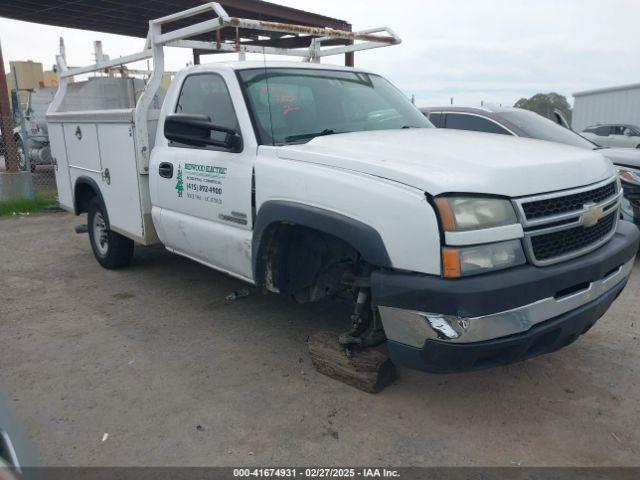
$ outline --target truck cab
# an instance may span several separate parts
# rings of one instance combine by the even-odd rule
[[[61,204],[77,213],[87,212],[91,245],[98,261],[107,268],[120,268],[131,262],[134,242],[145,244],[160,242],[169,250],[239,278],[260,288],[310,302],[345,293],[353,297],[352,327],[339,338],[344,347],[368,347],[385,342],[395,363],[440,374],[507,364],[553,351],[573,342],[603,315],[627,282],[638,249],[639,229],[619,219],[621,187],[611,162],[597,152],[532,140],[480,133],[436,129],[404,95],[380,75],[366,70],[295,62],[241,61],[189,67],[175,76],[158,111],[150,108],[159,83],[155,71],[137,104],[118,110],[63,111],[64,81],[48,115],[50,137],[57,164]],[[62,55],[57,59],[63,78],[88,69],[68,71]],[[226,19],[216,6],[221,25],[237,25],[248,20]],[[361,39],[378,45],[387,42],[363,32]],[[308,51],[311,61],[321,55],[317,45]],[[151,22],[149,45],[155,45],[154,26]]]

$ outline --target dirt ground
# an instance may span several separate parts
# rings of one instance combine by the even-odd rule
[[[334,303],[296,305],[292,300],[273,295],[254,295],[228,303],[224,296],[243,287],[243,283],[156,247],[137,249],[132,267],[119,271],[105,271],[94,261],[86,235],[75,235],[72,227],[81,221],[65,212],[0,219],[0,388],[43,462],[50,465],[391,465],[400,466],[527,465],[633,466],[640,465],[640,262],[636,262],[631,281],[614,306],[589,333],[562,351],[512,366],[474,373],[440,376],[400,369],[398,381],[378,395],[366,394],[316,373],[310,364],[304,340],[317,328],[341,329],[347,326],[345,306]]]

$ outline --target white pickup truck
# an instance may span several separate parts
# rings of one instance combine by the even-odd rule
[[[599,153],[547,142],[486,134],[436,129],[394,86],[377,74],[361,69],[317,65],[316,60],[325,55],[397,43],[399,39],[388,28],[356,33],[311,29],[311,47],[300,55],[311,62],[232,62],[190,67],[176,74],[158,112],[163,45],[219,50],[253,51],[246,46],[187,39],[204,32],[236,25],[299,33],[301,27],[231,18],[215,3],[177,15],[182,20],[207,8],[218,16],[212,20],[162,34],[162,26],[175,18],[153,20],[144,53],[73,70],[67,69],[63,51],[58,58],[61,86],[47,116],[61,205],[77,214],[87,213],[90,242],[98,262],[106,268],[125,267],[132,259],[134,244],[163,243],[167,249],[266,289],[310,302],[349,291],[354,297],[353,327],[340,338],[343,345],[374,345],[385,341],[395,363],[432,372],[455,372],[502,365],[552,351],[569,344],[592,327],[626,286],[638,247],[638,228],[619,219],[621,188],[612,164]],[[73,76],[152,56],[155,67],[143,93],[126,108],[110,109],[101,96],[85,100],[86,110],[68,111],[65,98],[80,87],[65,80]],[[322,49],[324,38],[352,39],[352,46]]]

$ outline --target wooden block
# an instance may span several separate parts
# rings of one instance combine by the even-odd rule
[[[338,343],[338,334],[326,331],[319,331],[310,336],[308,346],[312,362],[318,372],[369,393],[377,393],[395,380],[395,368],[388,356],[378,350],[370,348],[364,349],[353,348],[351,359],[347,355],[344,348]]]

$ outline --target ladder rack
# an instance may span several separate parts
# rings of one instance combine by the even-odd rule
[[[93,65],[77,68],[66,68],[64,46],[61,44],[61,55],[64,67],[60,72],[61,78],[67,78],[82,74],[104,70],[151,58],[157,60],[160,53],[157,49],[166,46],[203,50],[213,53],[238,53],[243,60],[246,53],[254,53],[300,57],[304,61],[318,63],[322,57],[400,44],[402,39],[388,27],[379,27],[355,32],[326,28],[241,18],[228,16],[223,7],[217,2],[212,2],[150,21],[149,30],[143,51],[113,59],[98,57]],[[310,43],[309,48],[282,48],[270,46],[251,45],[241,41],[240,29],[245,29],[257,32],[275,32],[299,38],[308,38]],[[161,28],[172,23],[208,13],[216,14],[214,18],[164,33]],[[226,28],[232,28],[236,30],[235,43],[221,41],[219,32]],[[352,44],[337,47],[323,47],[323,43],[331,40],[343,40]],[[216,41],[195,40],[191,38],[216,32]]]
[[[147,121],[154,97],[159,90],[164,72],[164,46],[195,49],[212,53],[237,53],[242,61],[247,53],[254,53],[300,57],[302,61],[318,63],[322,57],[401,44],[401,39],[388,27],[373,28],[356,32],[333,29],[234,17],[230,17],[219,3],[211,2],[150,21],[144,49],[139,52],[113,59],[103,55],[101,49],[96,48],[96,62],[88,67],[67,67],[64,41],[60,39],[60,54],[55,57],[60,78],[58,91],[47,112],[48,116],[63,113],[58,111],[66,94],[69,80],[75,76],[98,71],[111,71],[117,67],[147,59],[153,59],[153,68],[145,88],[136,105],[134,115],[139,174],[147,174],[150,149]],[[253,38],[268,37],[275,33],[279,40],[296,39],[308,43],[308,47],[298,48],[283,48],[254,44],[241,40],[242,32],[250,31]],[[235,29],[235,38],[233,42],[222,40],[222,29]],[[179,22],[184,23],[188,20],[195,22],[186,26],[163,32],[163,27],[169,27],[172,23]],[[213,33],[214,41],[200,40],[201,36]],[[197,21],[192,17],[214,15],[209,20]],[[91,112],[72,112],[81,116]],[[346,45],[335,46],[336,41]]]

